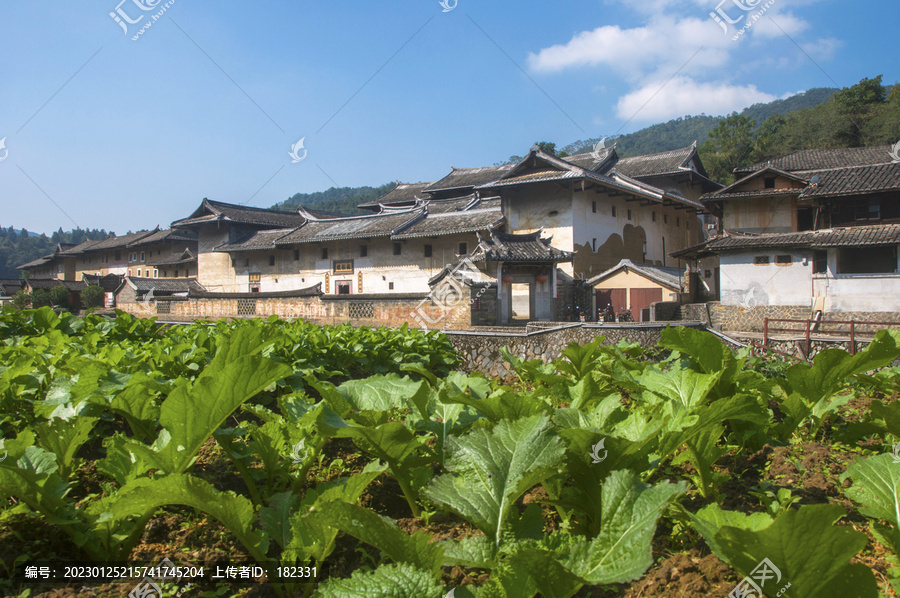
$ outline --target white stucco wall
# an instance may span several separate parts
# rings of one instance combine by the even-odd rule
[[[725,305],[777,305],[812,306],[812,270],[811,253],[803,250],[785,250],[759,249],[749,253],[730,253],[720,255],[720,268],[721,302]],[[776,255],[791,255],[793,262],[789,265],[776,265]],[[768,255],[771,262],[767,265],[754,265],[754,257]]]

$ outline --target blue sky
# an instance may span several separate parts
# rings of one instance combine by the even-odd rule
[[[333,186],[379,185],[392,180],[411,182],[439,179],[451,168],[489,165],[525,151],[538,139],[564,145],[576,140],[630,132],[677,116],[725,113],[815,87],[847,86],[880,73],[888,84],[900,79],[895,48],[900,7],[895,0],[873,0],[862,5],[826,0],[770,0],[764,15],[739,37],[736,32],[767,5],[763,0],[644,0],[477,2],[468,0],[435,0],[381,2],[269,1],[264,3],[145,0],[86,0],[66,3],[8,0],[0,6],[0,33],[6,58],[0,64],[0,178],[0,223],[46,233],[77,225],[123,232],[167,224],[190,213],[204,197],[265,208],[298,192],[314,192]],[[718,8],[721,16],[738,22],[725,32],[708,14]],[[302,137],[305,145],[296,164],[288,153]],[[136,21],[125,32],[109,13]]]

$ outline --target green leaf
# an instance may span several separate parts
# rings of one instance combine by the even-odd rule
[[[726,559],[741,575],[748,576],[764,559],[768,559],[781,573],[781,581],[770,579],[763,587],[766,594],[773,596],[788,583],[792,584],[787,596],[834,598],[874,598],[878,596],[878,588],[872,571],[862,563],[849,564],[850,559],[865,548],[868,540],[864,534],[849,527],[832,525],[845,514],[840,505],[806,505],[798,510],[784,509],[770,526],[757,531],[725,526],[716,534],[715,539]]]
[[[33,427],[38,434],[40,445],[54,453],[58,460],[60,475],[67,479],[70,473],[70,469],[76,452],[88,439],[99,418],[83,416],[76,416],[67,421],[55,418],[44,424],[38,424]]]
[[[408,377],[401,377],[395,374],[370,376],[366,379],[346,381],[335,389],[347,400],[351,408],[357,411],[388,411],[405,408],[409,400],[424,388],[428,389],[426,381],[414,382]]]
[[[424,571],[429,571],[434,575],[438,575],[443,561],[443,551],[438,543],[429,543],[431,536],[427,532],[420,530],[410,535],[400,529],[394,522],[363,507],[342,501],[330,501],[315,506],[313,517],[320,520],[325,525],[339,529],[380,550],[396,563],[408,563]]]
[[[355,571],[350,578],[344,579],[331,578],[318,589],[313,596],[319,598],[443,598],[444,594],[443,589],[439,582],[428,573],[406,563],[401,563],[396,565],[383,564],[373,571],[367,572]]]
[[[703,537],[714,554],[724,561],[726,560],[725,556],[715,538],[719,530],[725,526],[733,527],[753,531],[758,531],[767,527],[773,522],[772,516],[764,512],[748,514],[739,512],[722,510],[717,504],[712,504],[701,509],[695,514],[685,511],[692,525]]]
[[[891,526],[878,525],[877,521],[873,522],[873,531],[877,531],[883,542],[894,552],[895,558],[900,556],[900,463],[895,462],[891,454],[884,454],[858,459],[848,466],[847,471],[842,477],[842,481],[849,477],[853,479],[853,486],[843,491],[847,496],[862,505],[859,512],[871,519],[887,521]]]
[[[484,532],[498,547],[501,542],[501,532],[509,519],[516,500],[527,490],[555,473],[563,457],[564,448],[558,437],[554,434],[547,417],[533,416],[515,421],[503,420],[490,431],[482,429],[473,430],[461,437],[451,437],[447,446],[449,457],[446,469],[453,473],[442,475],[431,482],[424,492],[433,500],[455,511]]]

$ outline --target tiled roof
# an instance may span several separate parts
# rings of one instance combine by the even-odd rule
[[[516,165],[510,164],[505,165],[474,168],[458,168],[452,167],[451,173],[423,189],[426,192],[434,192],[444,190],[471,188],[495,181],[512,169]]]
[[[649,279],[674,289],[681,290],[681,271],[677,268],[672,268],[659,266],[648,264],[638,264],[627,259],[623,259],[614,267],[586,281],[588,285],[594,285],[614,274],[623,270],[632,270],[641,275]]]
[[[434,183],[429,182],[411,183],[398,183],[397,186],[392,190],[373,201],[359,204],[358,207],[364,209],[369,209],[376,208],[382,204],[413,204],[418,199],[427,199],[428,195],[424,193],[424,189]]]
[[[16,267],[16,269],[23,269],[34,268],[48,264],[53,262],[54,256],[52,255],[47,255],[31,261]]]
[[[129,284],[138,292],[148,292],[152,290],[156,293],[167,293],[184,292],[193,293],[206,291],[194,278],[181,278],[177,279],[151,278],[125,277],[125,282]]]
[[[586,152],[563,157],[565,161],[588,170],[595,170],[608,160],[616,158],[615,153],[615,145],[605,148],[601,148],[597,151]]]
[[[821,170],[854,166],[872,165],[888,163],[892,161],[890,154],[891,145],[854,148],[822,149],[802,150],[776,159],[760,162],[749,166],[736,169],[735,173],[740,176],[769,166],[786,171],[804,171]]]
[[[614,168],[627,176],[636,178],[680,173],[690,169],[690,161],[696,153],[696,145],[670,151],[625,158],[621,158],[614,164]]]
[[[159,230],[152,234],[128,244],[129,247],[134,247],[152,243],[167,242],[167,241],[174,242],[197,243],[198,237],[197,232],[175,229],[167,229],[163,230]]]
[[[167,256],[160,256],[157,260],[148,260],[148,265],[153,266],[166,266],[196,263],[198,258],[190,249],[187,249],[180,253],[173,253]]]
[[[472,194],[458,198],[438,200],[428,200],[426,204],[429,215],[448,212],[455,212],[476,207],[480,207],[486,200],[480,199],[476,199],[476,194]]]
[[[216,247],[214,251],[231,252],[248,251],[266,249],[273,249],[277,240],[296,230],[294,227],[290,229],[282,229],[257,231],[250,236],[240,240],[223,244]]]
[[[327,220],[311,221],[276,240],[274,245],[281,246],[303,243],[362,238],[390,236],[403,230],[424,217],[426,212],[422,209],[406,211]]]
[[[146,231],[119,236],[114,235],[104,240],[97,242],[88,248],[92,251],[121,248],[155,234],[159,231]]]
[[[87,285],[82,281],[67,281],[55,279],[45,279],[40,278],[36,279],[27,279],[27,285],[33,289],[38,289],[49,290],[61,286],[67,288],[68,290],[78,292],[84,289]]]
[[[85,241],[57,254],[62,257],[72,257],[77,256],[101,242],[104,241],[90,240]]]
[[[306,222],[306,218],[298,213],[284,212],[230,204],[204,199],[201,205],[187,218],[173,222],[172,227],[186,227],[219,220],[236,223],[254,225],[264,227],[284,228],[300,226]]]
[[[900,163],[888,163],[886,164],[833,169],[806,173],[810,179],[815,175],[819,175],[819,181],[816,186],[810,185],[806,187],[801,195],[801,199],[808,198],[860,194],[896,190],[900,189]]]
[[[900,244],[900,223],[883,225],[852,227],[799,232],[779,233],[758,235],[724,236],[715,238],[703,244],[706,251],[714,253],[737,251],[745,249],[791,247],[825,248],[830,247],[856,247],[896,245]],[[678,253],[701,247],[696,246]]]
[[[0,295],[7,296],[13,296],[22,288],[23,282],[21,279],[0,279]]]
[[[431,214],[429,210],[428,216],[397,234],[393,235],[393,239],[401,239],[436,236],[494,230],[504,223],[504,217],[501,210],[491,208]]]
[[[199,298],[222,298],[227,299],[246,298],[251,299],[284,298],[318,296],[322,295],[321,286],[321,282],[312,286],[300,289],[270,292],[257,292],[235,293],[214,292],[204,291],[191,292],[189,296]],[[358,297],[358,294],[353,297]]]
[[[550,246],[551,239],[541,239],[542,230],[533,233],[525,234],[506,234],[494,232],[487,238],[479,234],[479,244],[472,256],[474,261],[532,262],[571,262],[574,254]]]
[[[110,291],[111,292],[117,290],[121,284],[123,276],[116,274],[110,274],[103,276],[98,276],[84,273],[82,276],[82,280],[86,285],[93,286],[99,286],[106,291]]]

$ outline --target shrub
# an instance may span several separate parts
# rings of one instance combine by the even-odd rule
[[[70,307],[70,291],[63,286],[58,286],[51,289],[49,293],[49,296],[53,306],[65,307],[66,308]]]
[[[105,294],[103,289],[95,284],[87,287],[81,292],[81,300],[83,308],[88,309],[92,308],[103,307]]]
[[[31,295],[31,307],[35,309],[46,306],[51,306],[51,295],[45,289],[36,289]]]
[[[12,303],[16,308],[21,309],[26,309],[29,305],[31,301],[31,296],[22,289],[20,289],[13,298]]]

